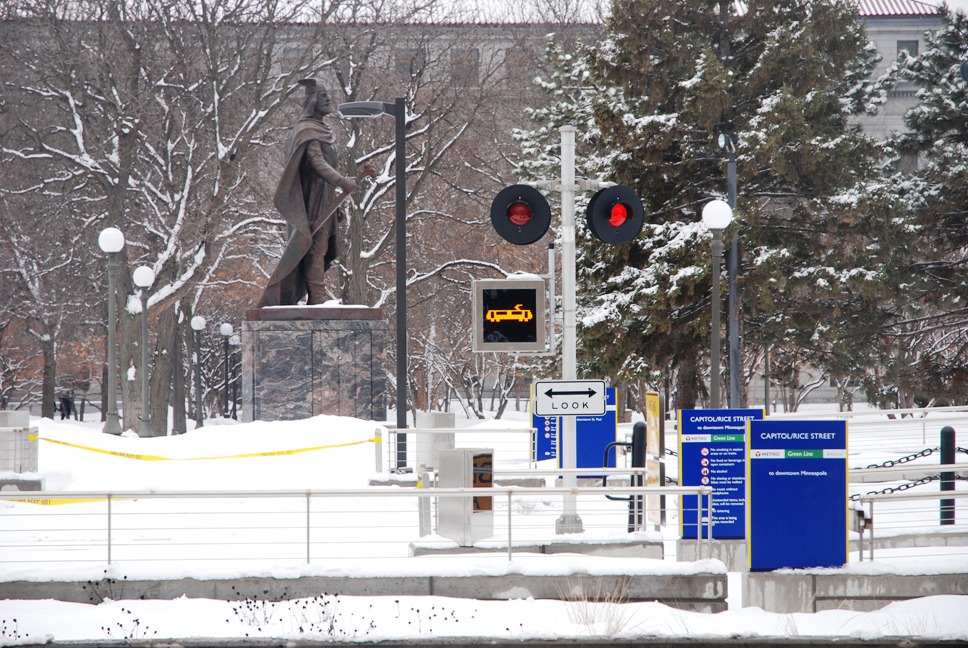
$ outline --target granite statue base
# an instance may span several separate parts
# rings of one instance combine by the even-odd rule
[[[242,326],[242,420],[296,420],[323,414],[344,416],[381,421],[386,421],[386,348],[387,326],[381,309],[356,307],[288,306],[248,310]]]

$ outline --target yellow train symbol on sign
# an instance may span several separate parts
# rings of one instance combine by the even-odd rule
[[[489,322],[495,323],[503,321],[508,321],[527,322],[533,319],[534,315],[532,311],[524,308],[522,304],[518,304],[512,309],[501,310],[495,309],[491,309],[486,312],[485,317]]]

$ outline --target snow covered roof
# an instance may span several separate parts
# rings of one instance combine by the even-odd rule
[[[893,16],[897,17],[912,16],[935,16],[937,2],[930,2],[919,0],[852,0],[858,7],[860,17],[880,17]],[[747,8],[745,0],[737,0],[734,5],[738,14],[745,14]]]
[[[913,16],[936,15],[936,5],[918,0],[854,0],[859,9],[860,16],[865,17],[896,16]]]

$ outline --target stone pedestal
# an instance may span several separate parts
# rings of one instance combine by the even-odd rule
[[[242,420],[295,420],[323,414],[347,416],[378,421],[386,421],[386,322],[380,309],[355,307],[288,306],[248,310],[242,326]]]

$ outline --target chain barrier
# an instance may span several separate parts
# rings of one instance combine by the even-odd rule
[[[927,448],[919,452],[908,455],[895,460],[890,460],[886,461],[881,464],[871,464],[865,467],[866,469],[877,468],[889,468],[899,464],[905,464],[918,458],[927,457],[934,453],[940,451],[940,447],[933,448]]]
[[[672,449],[666,448],[665,450],[665,454],[673,456],[678,456],[678,453]]]
[[[888,487],[881,490],[873,491],[869,491],[864,495],[890,494],[897,492],[902,492],[914,487],[932,482],[940,479],[940,475],[927,476],[920,479],[893,487]],[[863,495],[858,493],[849,496],[851,501],[858,501]]]

